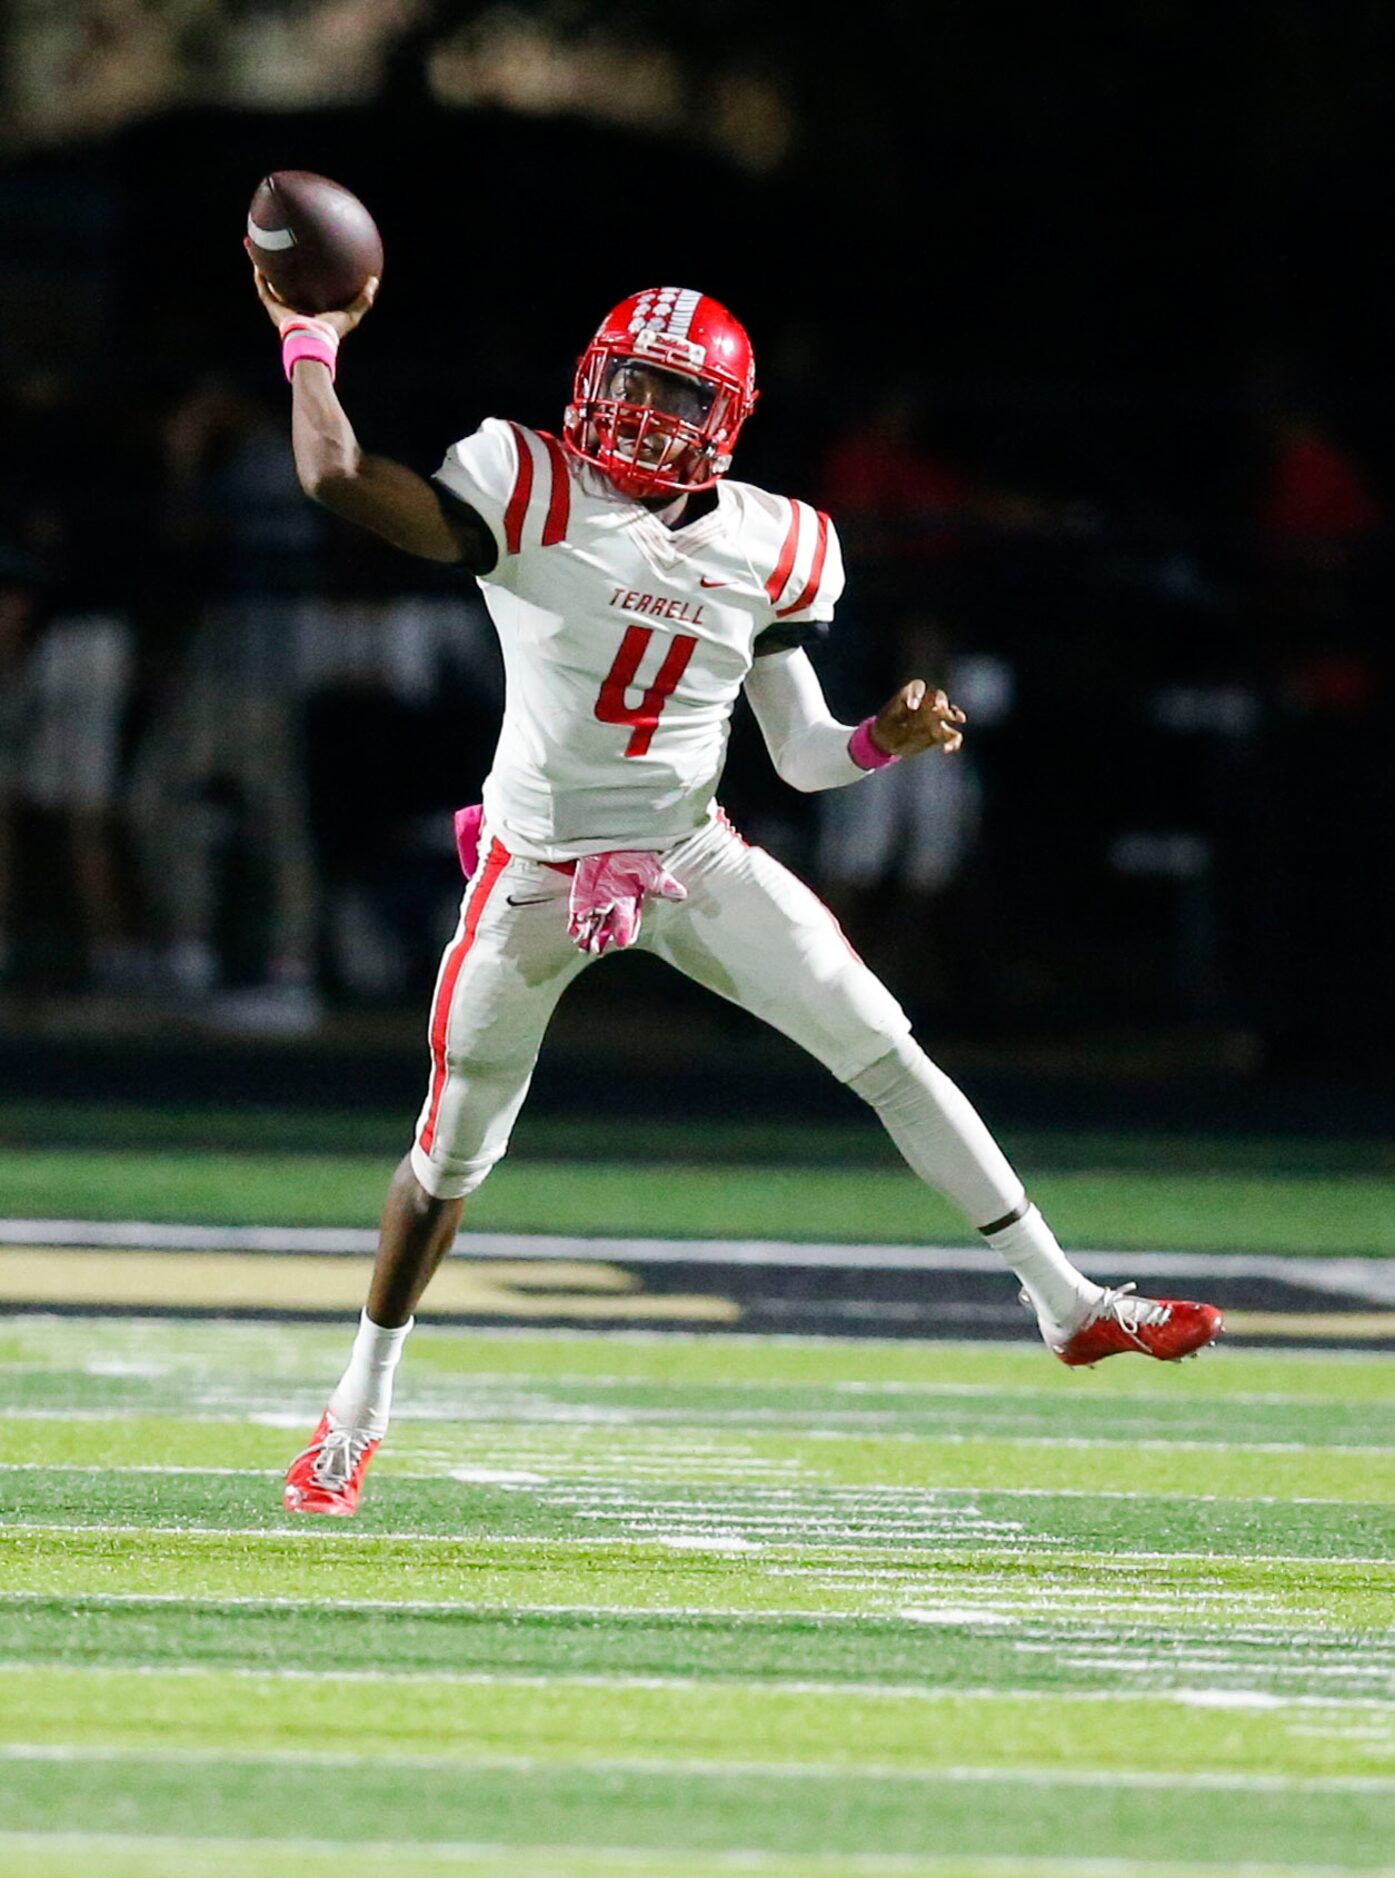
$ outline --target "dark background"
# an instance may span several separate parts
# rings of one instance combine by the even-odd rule
[[[515,8],[562,58],[598,45],[662,57],[674,108],[629,128],[594,107],[443,104],[432,60],[498,19],[493,9],[404,6],[354,101],[276,110],[219,101],[219,23],[254,33],[294,8],[216,8],[178,53],[183,83],[105,123],[15,130],[0,173],[1,535],[11,582],[34,596],[24,646],[66,610],[116,610],[137,648],[120,734],[132,761],[204,605],[234,593],[377,601],[412,593],[479,621],[472,585],[317,522],[289,547],[239,551],[236,513],[193,535],[171,523],[170,422],[201,385],[285,419],[286,391],[239,243],[249,195],[268,168],[314,168],[354,188],[378,217],[387,253],[380,305],[345,349],[339,386],[365,444],[431,470],[448,442],[491,413],[557,429],[576,356],[605,307],[644,284],[696,284],[733,307],[753,336],[763,392],[734,474],[830,505],[844,536],[850,586],[821,668],[835,709],[852,719],[875,707],[917,652],[987,661],[1010,680],[1010,706],[971,739],[984,805],[972,852],[941,892],[918,896],[893,879],[854,896],[819,874],[818,803],[783,791],[743,717],[723,796],[734,817],[824,889],[943,1055],[1028,1084],[1091,1083],[1107,1103],[1204,1083],[1236,1112],[1307,1089],[1310,1113],[1379,1120],[1394,1022],[1392,880],[1389,200],[1395,16],[1384,6],[1136,4],[1111,9],[863,6],[824,23],[791,6]],[[447,660],[409,702],[359,683],[297,694],[315,866],[322,882],[364,882],[404,947],[395,978],[356,985],[318,912],[314,1021],[297,1028],[299,1078],[366,1038],[413,1066],[452,877],[448,845],[426,833],[479,787],[497,719],[487,670]],[[92,1064],[177,1045],[206,1066],[205,1035],[248,1060],[237,1021],[149,976],[102,983],[57,813],[15,801],[4,1059],[29,1086],[67,1087]],[[916,445],[970,495],[876,534],[838,503],[832,453],[891,389],[910,399]],[[600,1048],[622,1006],[716,1050],[750,1044],[745,1023],[634,959],[588,980],[560,1020],[559,1058]],[[256,844],[234,790],[224,806],[217,941],[223,991],[259,985],[266,965]],[[121,938],[159,943],[119,792],[100,817],[121,888]],[[1298,428],[1347,479],[1336,509],[1282,503],[1283,449]],[[761,163],[723,144],[721,109],[739,79],[757,115],[779,103],[784,145]],[[96,21],[66,71],[75,96],[128,14],[159,27],[161,8],[56,9]],[[22,7],[8,23],[7,77],[21,72]]]

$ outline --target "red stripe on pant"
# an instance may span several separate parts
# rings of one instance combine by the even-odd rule
[[[499,876],[511,857],[509,853],[497,839],[493,838],[484,867],[471,894],[463,929],[446,962],[432,1012],[430,1035],[432,1062],[432,1079],[429,1111],[418,1141],[422,1152],[429,1154],[433,1143],[447,1074],[447,1041],[450,1011],[460,970],[473,945],[481,918]]]
[[[724,808],[718,805],[716,809],[716,820],[720,826],[745,848],[750,847],[749,843],[731,821]]]

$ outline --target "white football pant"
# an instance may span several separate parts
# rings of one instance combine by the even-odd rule
[[[599,963],[580,952],[567,933],[570,874],[509,854],[484,826],[479,862],[463,896],[460,924],[442,959],[430,1018],[431,1077],[412,1152],[412,1166],[423,1187],[435,1197],[462,1197],[477,1188],[503,1154],[527,1092],[545,1029],[561,994],[582,971]],[[910,1028],[898,1002],[854,953],[834,917],[813,892],[767,852],[747,845],[722,817],[664,853],[665,866],[688,890],[684,902],[646,899],[638,945],[791,1037],[846,1083],[885,1055]]]

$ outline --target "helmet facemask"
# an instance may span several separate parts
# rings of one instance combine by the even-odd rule
[[[730,454],[722,450],[732,396],[711,380],[680,373],[627,356],[601,352],[589,361],[577,403],[582,453],[601,467],[624,493],[633,497],[696,491],[710,487],[730,465]]]
[[[743,334],[745,377],[733,370],[722,352],[731,342],[711,347],[670,331],[633,322],[619,328],[614,314],[581,358],[564,429],[565,440],[581,456],[601,469],[622,493],[634,500],[708,490],[730,467],[736,437],[755,400],[749,345]],[[702,302],[733,327],[730,316],[710,302]]]

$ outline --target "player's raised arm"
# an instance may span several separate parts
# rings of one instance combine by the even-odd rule
[[[334,387],[338,346],[372,307],[378,284],[374,277],[348,308],[310,316],[297,314],[282,302],[254,262],[254,281],[264,308],[283,339],[283,358],[292,389],[292,441],[298,477],[307,495],[337,515],[374,533],[408,553],[439,562],[460,563],[479,575],[491,571],[497,552],[489,527],[464,504],[406,465],[384,456],[364,452]]]

